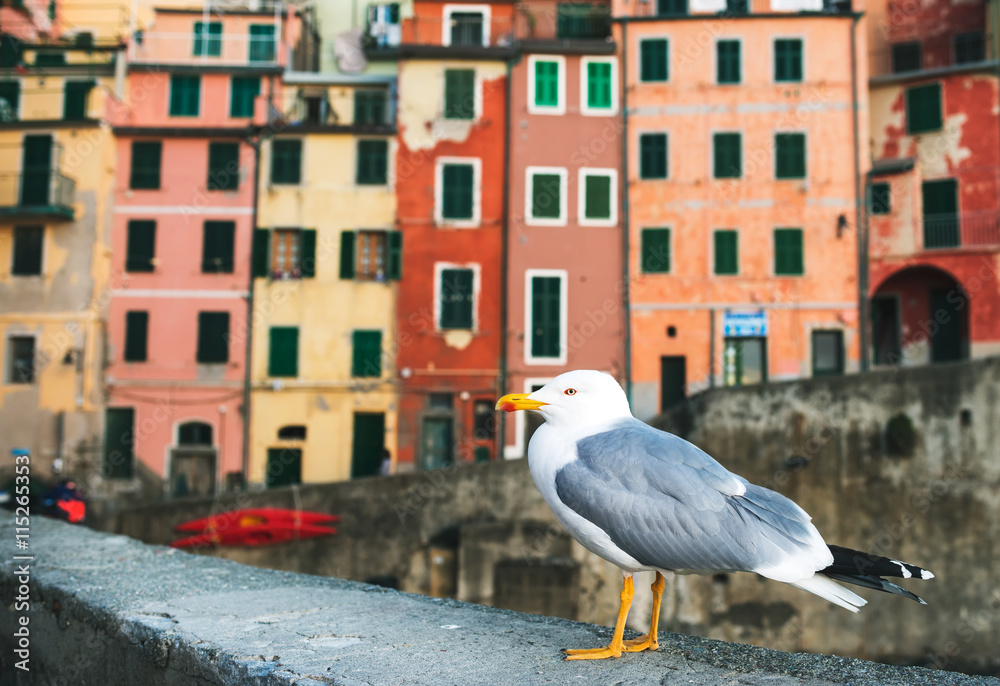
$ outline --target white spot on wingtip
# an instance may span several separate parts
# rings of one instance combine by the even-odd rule
[[[911,578],[912,574],[907,567],[906,563],[896,560],[892,560],[893,563],[898,565],[901,569],[903,578]]]
[[[931,579],[935,578],[935,575],[931,572],[927,570],[921,570],[921,578],[924,579]]]

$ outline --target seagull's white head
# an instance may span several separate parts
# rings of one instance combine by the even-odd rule
[[[510,394],[500,398],[495,409],[504,411],[528,410],[540,413],[548,424],[569,428],[575,427],[592,426],[613,420],[632,416],[626,395],[614,377],[606,373],[589,370],[576,370],[560,375],[535,392],[528,394]]]

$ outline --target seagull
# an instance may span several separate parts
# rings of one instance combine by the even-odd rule
[[[930,579],[934,574],[911,564],[826,543],[805,511],[789,499],[728,471],[708,454],[678,436],[651,427],[633,416],[625,393],[612,375],[597,371],[579,370],[562,374],[531,394],[508,394],[499,399],[495,409],[509,412],[528,409],[541,415],[546,422],[533,434],[528,451],[529,468],[536,486],[562,526],[587,549],[620,568],[624,577],[617,620],[610,645],[598,649],[563,650],[570,660],[617,658],[623,653],[657,649],[658,618],[665,583],[663,572],[709,574],[720,572],[750,572],[806,590],[854,613],[868,601],[833,580],[900,595],[925,604],[921,598],[882,577]],[[622,641],[625,623],[634,594],[633,573],[654,570],[652,618],[649,633],[637,639]]]

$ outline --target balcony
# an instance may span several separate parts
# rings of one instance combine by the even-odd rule
[[[316,84],[296,87],[286,87],[273,103],[264,105],[267,110],[265,118],[266,125],[273,127],[278,125],[301,131],[324,133],[354,133],[385,134],[394,133],[394,106],[389,87],[376,84],[347,88]]]
[[[978,67],[996,63],[997,57],[993,52],[993,41],[990,35],[981,31],[959,31],[946,35],[929,38],[921,38],[915,34],[912,40],[901,37],[870,53],[870,77],[888,80],[892,80],[923,76],[928,72],[937,72]]]
[[[1000,246],[1000,212],[993,210],[992,211],[970,212],[955,214],[925,215],[923,219],[923,246],[925,250],[955,249],[973,247]]]
[[[280,67],[283,62],[282,53],[284,48],[279,41],[281,30],[280,21],[262,20],[258,23],[238,26],[239,32],[226,25],[223,31],[221,22],[210,21],[207,28],[201,31],[138,31],[129,46],[129,61],[131,65],[180,66],[194,66],[202,69],[214,67],[227,68],[238,67],[273,68]]]
[[[58,171],[42,170],[33,172],[0,174],[0,218],[18,221],[70,221],[74,220],[75,180]]]

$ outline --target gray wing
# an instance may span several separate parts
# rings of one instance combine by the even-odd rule
[[[616,545],[644,565],[666,570],[707,571],[715,570],[748,571],[775,563],[814,544],[817,536],[807,514],[784,496],[752,484],[728,471],[696,446],[674,435],[656,430],[637,420],[626,420],[611,430],[578,441],[578,459],[561,468],[556,475],[556,493],[567,506],[605,531]]]

